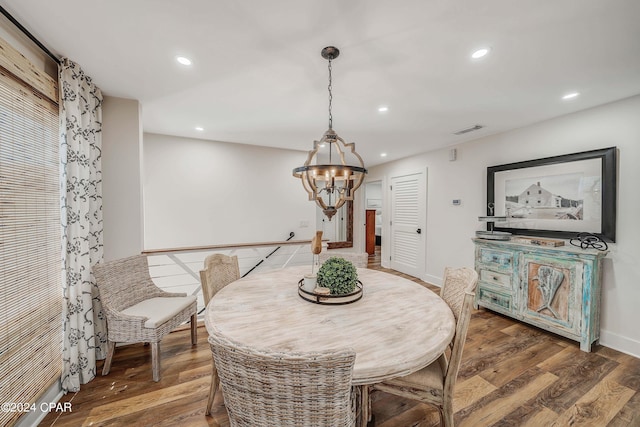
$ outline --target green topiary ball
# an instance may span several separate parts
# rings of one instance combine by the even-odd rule
[[[355,290],[358,277],[356,267],[350,261],[337,257],[331,257],[325,261],[319,269],[317,275],[317,282],[319,286],[322,286],[330,289],[332,295],[341,295],[350,293]]]

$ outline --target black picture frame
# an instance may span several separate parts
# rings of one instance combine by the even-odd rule
[[[494,166],[487,167],[487,215],[503,216],[507,209],[507,201],[506,190],[501,189],[496,192],[496,184],[506,185],[505,176],[516,170],[524,170],[516,172],[521,176],[531,172],[532,180],[539,178],[539,171],[550,169],[546,167],[556,168],[560,170],[571,162],[592,161],[588,164],[598,164],[594,160],[600,159],[600,186],[601,192],[600,211],[599,226],[600,230],[598,232],[591,229],[577,230],[545,229],[544,224],[536,224],[529,228],[502,226],[499,222],[495,224],[494,230],[508,232],[513,234],[567,239],[574,238],[580,231],[593,234],[608,242],[615,242],[616,236],[617,173],[617,147],[611,147],[595,150]],[[587,162],[571,164],[574,169]],[[505,194],[496,201],[496,193]],[[544,219],[538,222],[545,223]],[[494,206],[495,210],[489,207]]]

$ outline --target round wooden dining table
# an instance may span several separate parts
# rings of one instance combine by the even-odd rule
[[[363,297],[355,302],[342,305],[323,305],[310,302],[298,296],[298,282],[310,268],[305,266],[284,268],[250,275],[226,286],[215,295],[207,306],[205,317],[206,328],[210,331],[215,330],[237,342],[252,347],[287,352],[306,352],[352,348],[356,354],[353,372],[353,384],[357,386],[373,384],[395,377],[407,375],[429,365],[443,353],[454,335],[455,319],[448,305],[436,294],[420,284],[398,276],[370,269],[358,269],[358,276],[363,285]],[[361,408],[361,417],[368,418],[366,403]],[[367,399],[366,386],[362,398]]]

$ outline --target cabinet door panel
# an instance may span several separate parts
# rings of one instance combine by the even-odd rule
[[[562,329],[567,332],[580,334],[580,325],[582,290],[582,264],[574,262],[569,259],[547,257],[524,253],[520,265],[521,285],[523,289],[523,299],[521,307],[523,317],[543,326],[547,325]]]

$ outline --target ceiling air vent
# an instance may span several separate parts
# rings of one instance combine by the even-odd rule
[[[454,135],[461,135],[474,131],[481,129],[485,126],[477,124],[473,126],[472,127],[460,130],[456,132],[454,132]]]

